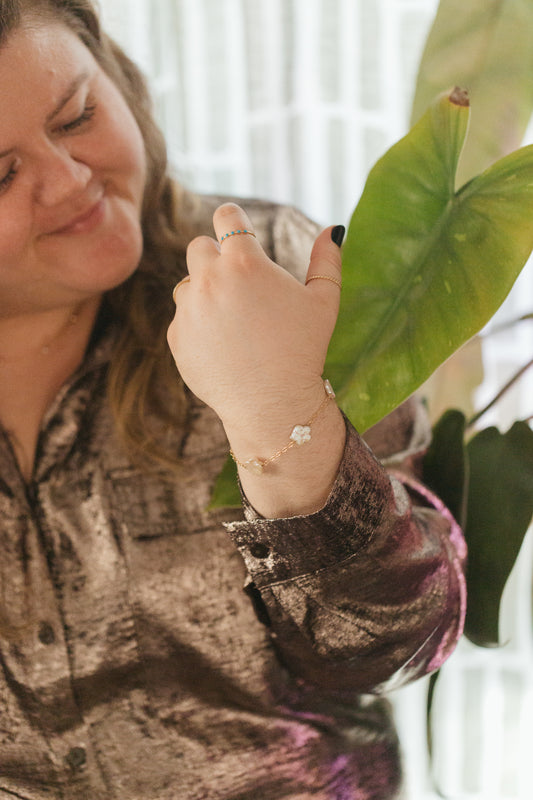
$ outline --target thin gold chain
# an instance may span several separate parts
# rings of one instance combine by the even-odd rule
[[[335,394],[328,380],[324,380],[324,387],[326,394],[320,405],[306,423],[295,425],[292,432],[290,441],[269,457],[265,459],[257,457],[251,458],[244,462],[238,458],[230,448],[230,454],[236,464],[247,470],[257,474],[261,474],[266,466],[279,458],[295,446],[299,446],[311,439],[311,433],[310,428],[322,412],[330,400],[334,400]],[[297,431],[305,428],[303,440],[298,442]]]

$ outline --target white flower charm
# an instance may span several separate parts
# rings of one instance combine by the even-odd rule
[[[243,462],[238,459],[230,448],[230,454],[237,465],[257,475],[261,475],[264,472],[265,468],[282,456],[295,445],[300,446],[311,440],[311,426],[326,407],[329,401],[335,399],[335,393],[329,381],[326,378],[324,385],[325,396],[314,414],[311,416],[306,424],[299,424],[294,427],[289,438],[289,442],[267,458],[263,458],[255,457]],[[243,230],[232,233],[246,233],[249,231]]]
[[[289,439],[293,441],[299,446],[307,442],[311,439],[311,429],[309,425],[296,425],[293,429]]]

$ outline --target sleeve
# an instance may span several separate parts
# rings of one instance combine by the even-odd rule
[[[465,545],[459,527],[437,497],[429,493],[417,476],[416,466],[428,442],[428,426],[420,423],[419,405],[410,401],[365,434],[372,451],[347,420],[346,448],[335,484],[323,509],[313,515],[273,520],[261,519],[243,497],[245,520],[225,525],[245,561],[249,576],[247,588],[261,620],[268,625],[281,659],[294,675],[326,689],[364,693],[393,688],[439,668],[452,651],[461,635],[466,605],[464,571]],[[272,259],[303,281],[318,226],[295,208],[254,199],[203,197],[199,206],[201,223],[207,231],[215,207],[226,198],[236,201],[247,210],[263,247]]]
[[[458,525],[436,496],[432,495],[404,466],[388,470],[377,460],[366,443],[346,419],[347,434],[345,450],[336,481],[324,508],[312,515],[273,520],[261,519],[244,499],[245,520],[225,525],[243,557],[250,577],[248,589],[270,630],[281,658],[293,674],[322,688],[363,693],[389,690],[439,668],[453,650],[462,632],[466,601],[464,572],[465,544]]]
[[[445,507],[419,480],[417,468],[429,441],[430,430],[419,402],[411,399],[365,434],[371,448],[346,419],[347,435],[344,455],[334,487],[324,508],[313,515],[274,520],[261,519],[244,498],[245,522],[228,523],[227,528],[244,559],[249,575],[248,591],[262,620],[268,625],[282,661],[294,675],[327,689],[367,692],[389,690],[439,668],[454,649],[462,632],[466,607],[465,565],[466,548],[460,528]],[[312,245],[320,228],[295,208],[254,201],[239,201],[248,210],[268,255],[298,278],[304,281]]]

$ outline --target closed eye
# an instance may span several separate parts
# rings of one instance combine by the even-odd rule
[[[10,167],[7,173],[4,177],[0,179],[0,194],[8,189],[13,181],[18,171],[18,165],[15,161]]]
[[[63,133],[69,133],[80,128],[94,117],[96,109],[96,105],[87,105],[80,116],[69,122],[58,127],[56,130]]]

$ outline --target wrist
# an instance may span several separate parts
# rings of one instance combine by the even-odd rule
[[[230,445],[230,453],[239,468],[259,476],[266,470],[271,471],[277,461],[285,457],[290,451],[308,446],[316,435],[320,418],[325,417],[329,406],[333,406],[338,413],[335,403],[335,394],[328,380],[322,380],[318,395],[314,401],[314,410],[310,412],[311,401],[306,398],[304,403],[295,403],[282,406],[278,405],[272,419],[267,421],[263,414],[257,416],[257,423],[247,426],[239,425],[233,434],[226,429]]]
[[[238,466],[242,488],[248,501],[258,514],[266,518],[286,517],[314,513],[323,507],[331,491],[343,455],[346,433],[346,427],[344,417],[335,402],[328,402],[325,409],[313,423],[311,440],[301,446],[295,446],[278,459],[268,464],[260,475]],[[260,453],[259,449],[252,448],[243,453]],[[282,433],[286,442],[287,429]],[[269,450],[266,455],[271,455],[273,451]]]

